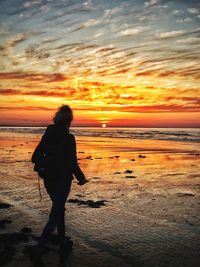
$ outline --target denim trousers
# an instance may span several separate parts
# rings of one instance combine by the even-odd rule
[[[53,233],[56,227],[58,233],[60,244],[64,240],[65,236],[65,218],[64,220],[65,212],[65,204],[70,191],[71,185],[71,179],[67,180],[67,179],[52,180],[44,179],[44,185],[49,196],[52,202],[52,205],[48,221],[43,230],[40,239],[39,243],[44,246],[46,242],[47,242]]]

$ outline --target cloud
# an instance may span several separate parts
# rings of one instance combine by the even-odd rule
[[[140,26],[137,27],[133,28],[131,28],[127,29],[120,32],[119,35],[123,36],[134,35],[135,35],[144,31],[145,28]]]
[[[0,95],[15,95],[20,94],[20,90],[12,89],[0,89]]]
[[[26,96],[32,96],[49,97],[54,97],[61,98],[70,97],[70,98],[75,94],[75,90],[71,88],[66,88],[63,90],[58,89],[48,90],[29,90],[29,91],[14,89],[1,89],[0,91],[0,95],[5,96]],[[80,90],[81,93],[85,91],[84,90]],[[87,92],[86,89],[85,92]]]
[[[56,90],[51,90],[47,91],[41,90],[33,90],[35,91],[25,92],[21,92],[21,95],[31,96],[35,96],[50,97],[61,97],[61,98],[65,97],[69,95],[71,96],[73,92],[71,89],[69,93],[65,92],[68,90],[60,92]]]
[[[144,7],[148,7],[156,5],[161,1],[159,0],[147,0],[149,1],[145,1],[144,5],[146,6]]]
[[[156,38],[160,39],[164,39],[173,38],[179,36],[184,35],[186,32],[182,30],[176,30],[178,31],[173,31],[165,32],[157,33],[155,34]]]
[[[21,80],[33,82],[33,81],[38,82],[57,82],[66,81],[67,79],[68,78],[64,75],[59,73],[50,74],[36,73],[32,73],[14,72],[6,72],[4,73],[0,73],[0,80]]]
[[[73,3],[70,3],[70,2],[66,4],[66,7],[71,9],[69,10],[71,14],[75,12],[81,13],[82,12],[89,12],[94,11],[96,7],[95,6],[92,1],[93,0],[87,0],[85,1],[81,1],[81,3],[75,3],[78,1],[70,1]]]
[[[66,91],[64,92],[65,91],[60,92],[56,90],[50,91],[52,90],[46,91],[42,90],[38,90],[26,91],[14,89],[1,89],[0,91],[0,95],[17,95],[36,96],[58,97],[66,97],[67,95]]]
[[[97,45],[91,44],[80,44],[82,45],[77,45],[74,50],[75,51],[80,51],[92,49],[97,48]]]
[[[174,10],[171,12],[175,15],[179,15],[183,13],[183,11],[181,10],[176,10],[178,9]]]
[[[122,12],[127,8],[129,8],[129,6],[127,2],[122,2],[120,5],[115,7],[111,9],[106,9],[104,12],[104,16],[103,14],[104,19],[115,15],[115,16]]]
[[[64,98],[73,99],[77,99],[75,100],[82,99],[87,100],[87,98],[92,99],[90,96],[90,89],[86,87],[83,86],[78,88],[79,89],[76,88],[64,86],[65,87],[60,88],[56,86],[55,88],[48,88],[48,91],[45,87],[43,90],[34,89],[30,87],[30,89],[27,85],[26,89],[1,89],[0,91],[0,95],[5,96],[30,96],[49,97]],[[96,90],[98,90],[97,87]]]
[[[115,71],[113,71],[113,75],[119,74],[123,74],[128,72],[132,69],[130,68],[123,68]]]
[[[36,110],[41,111],[39,110],[48,111],[55,111],[55,108],[50,108],[42,106],[26,106],[22,105],[24,106],[14,106],[16,107],[10,106],[0,106],[0,110],[4,110],[9,111],[13,110],[14,111],[18,110],[33,111],[38,111]]]
[[[133,101],[144,100],[145,98],[144,96],[138,95],[133,96],[133,95],[123,93],[118,95],[115,97],[115,98],[121,101],[118,103],[124,104],[124,101],[127,101],[126,105],[129,101],[129,103]],[[113,103],[112,101],[115,99],[111,99],[111,102],[109,103]],[[116,104],[115,102],[114,104]]]
[[[189,13],[196,14],[198,14],[200,11],[200,9],[196,8],[189,8],[187,9]]]
[[[52,39],[46,39],[42,41],[42,44],[51,44],[60,40],[60,38],[54,38]]]
[[[88,20],[81,25],[85,28],[86,28],[96,25],[100,22],[98,21],[100,20],[90,19]]]
[[[114,52],[112,51],[116,50],[116,48],[112,46],[102,46],[104,47],[100,47],[99,50],[98,48],[96,52],[99,53],[106,52],[110,52],[110,51]]]
[[[179,104],[156,104],[154,105],[136,106],[128,106],[120,107],[119,110],[125,112],[131,112],[148,113],[165,113],[186,112],[200,112],[200,107],[198,106],[187,106]]]
[[[156,15],[154,14],[147,14],[149,15],[144,15],[139,17],[139,20],[142,22],[147,22],[145,23],[151,22],[151,23],[157,19]]]
[[[107,112],[111,111],[114,112],[135,113],[170,113],[195,112],[200,112],[200,108],[199,105],[189,106],[181,104],[164,104],[142,105],[138,106],[130,105],[113,105],[101,107],[97,107],[91,104],[89,105],[85,105],[77,106],[73,108],[76,111],[92,111],[93,113],[97,112],[99,113],[100,111]],[[18,107],[2,106],[1,105],[0,110],[14,110],[12,111],[18,110],[37,111],[41,110],[46,111],[55,111],[55,108],[50,108],[42,106],[22,106]]]
[[[177,19],[177,22],[181,23],[192,22],[193,20],[189,17],[181,19]]]
[[[100,21],[98,20],[91,19],[87,20],[87,21],[83,23],[79,26],[71,31],[71,33],[73,33],[78,31],[84,29],[97,25]]]
[[[92,0],[86,0],[85,2],[84,0],[83,7],[87,10],[93,10],[95,8],[93,3]]]
[[[97,108],[92,105],[83,106],[79,107],[76,107],[75,110],[80,111],[90,111],[97,112],[101,111],[106,112],[112,111],[113,112],[135,113],[167,113],[196,112],[200,112],[200,107],[195,105],[193,106],[189,106],[182,104],[154,104],[134,106],[135,105],[128,105],[110,104],[112,105]]]
[[[5,50],[7,50],[7,51],[14,47],[18,44],[26,40],[27,40],[27,39],[29,35],[28,33],[20,33],[18,34],[17,34],[8,39],[6,43],[4,45]]]
[[[95,38],[99,38],[100,37],[106,33],[106,31],[102,29],[98,29],[94,35],[93,37]]]
[[[30,46],[26,49],[25,54],[28,59],[33,58],[41,59],[45,59],[50,57],[50,52],[48,52],[44,47],[43,49],[39,47],[41,46],[38,45],[32,45]]]
[[[180,97],[174,96],[168,96],[164,98],[166,99],[164,100],[169,101],[173,101],[177,103],[177,101],[180,101],[185,102],[185,106],[186,104],[189,108],[189,104],[192,105],[190,104],[197,106],[195,105],[200,106],[200,97],[184,96]]]
[[[156,74],[158,75],[156,76],[162,77],[160,78],[168,77],[176,75],[178,75],[178,71],[172,70],[168,71],[170,70],[162,70]]]
[[[42,0],[15,1],[12,7],[7,8],[3,18],[3,26],[8,28],[3,34],[1,49],[4,55],[2,58],[0,79],[3,86],[2,94],[10,96],[19,94],[30,96],[19,98],[38,100],[33,96],[46,97],[50,103],[50,97],[57,97],[75,100],[77,107],[90,101],[104,104],[114,108],[118,106],[134,104],[135,110],[147,110],[146,103],[154,102],[149,110],[161,110],[162,101],[158,100],[161,94],[163,100],[163,91],[170,93],[170,88],[179,88],[182,95],[183,88],[197,87],[200,79],[198,46],[200,31],[197,11],[200,7],[192,2],[182,1],[146,0],[142,2],[138,1],[95,1],[81,0],[76,1],[68,0],[64,1]],[[178,103],[171,102],[166,104],[180,104],[179,109],[183,108],[183,103],[195,104],[189,101],[179,99]],[[32,14],[30,19],[24,22],[24,17],[20,17],[19,12]],[[82,81],[97,81],[89,86]],[[169,106],[162,106],[162,110],[170,110]],[[138,93],[141,88],[141,95],[135,96],[136,92]],[[132,85],[131,89],[121,85]],[[10,16],[10,11],[17,12]],[[73,77],[78,82],[73,84]],[[5,6],[10,5],[4,0]],[[141,107],[136,107],[136,104],[141,104]],[[163,6],[167,2],[167,7]],[[73,29],[74,33],[70,34]]]
[[[33,6],[41,4],[43,2],[40,0],[31,0],[33,1],[28,1],[23,4],[24,7],[29,8],[33,7]]]
[[[151,70],[143,70],[145,71],[140,71],[135,73],[136,76],[151,76],[155,75],[155,71]]]
[[[177,40],[176,42],[180,44],[191,44],[189,45],[194,44],[199,44],[200,42],[200,38],[196,37],[190,37],[186,39]]]

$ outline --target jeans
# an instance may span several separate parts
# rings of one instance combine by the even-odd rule
[[[46,178],[44,181],[44,185],[48,194],[49,194],[50,198],[52,202],[52,206],[49,217],[48,221],[43,230],[40,238],[40,242],[38,242],[42,245],[46,245],[45,244],[51,236],[56,227],[57,227],[58,234],[60,243],[64,240],[65,236],[65,222],[64,218],[65,212],[65,204],[70,191],[71,183],[71,179],[67,180],[67,179],[51,181],[48,181]]]

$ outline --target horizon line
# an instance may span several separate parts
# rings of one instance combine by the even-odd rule
[[[69,128],[100,128],[104,129],[109,128],[167,128],[180,129],[184,128],[185,129],[200,129],[200,126],[192,126],[194,127],[186,126],[176,126],[178,127],[170,126],[134,126],[126,125],[128,126],[113,125],[104,127],[95,125],[74,125]],[[50,124],[45,124],[47,125],[0,125],[0,128],[7,127],[18,127],[20,128],[25,127],[29,128],[46,127]]]

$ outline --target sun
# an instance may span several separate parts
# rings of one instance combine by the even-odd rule
[[[104,123],[102,124],[102,128],[106,128],[107,125]]]

